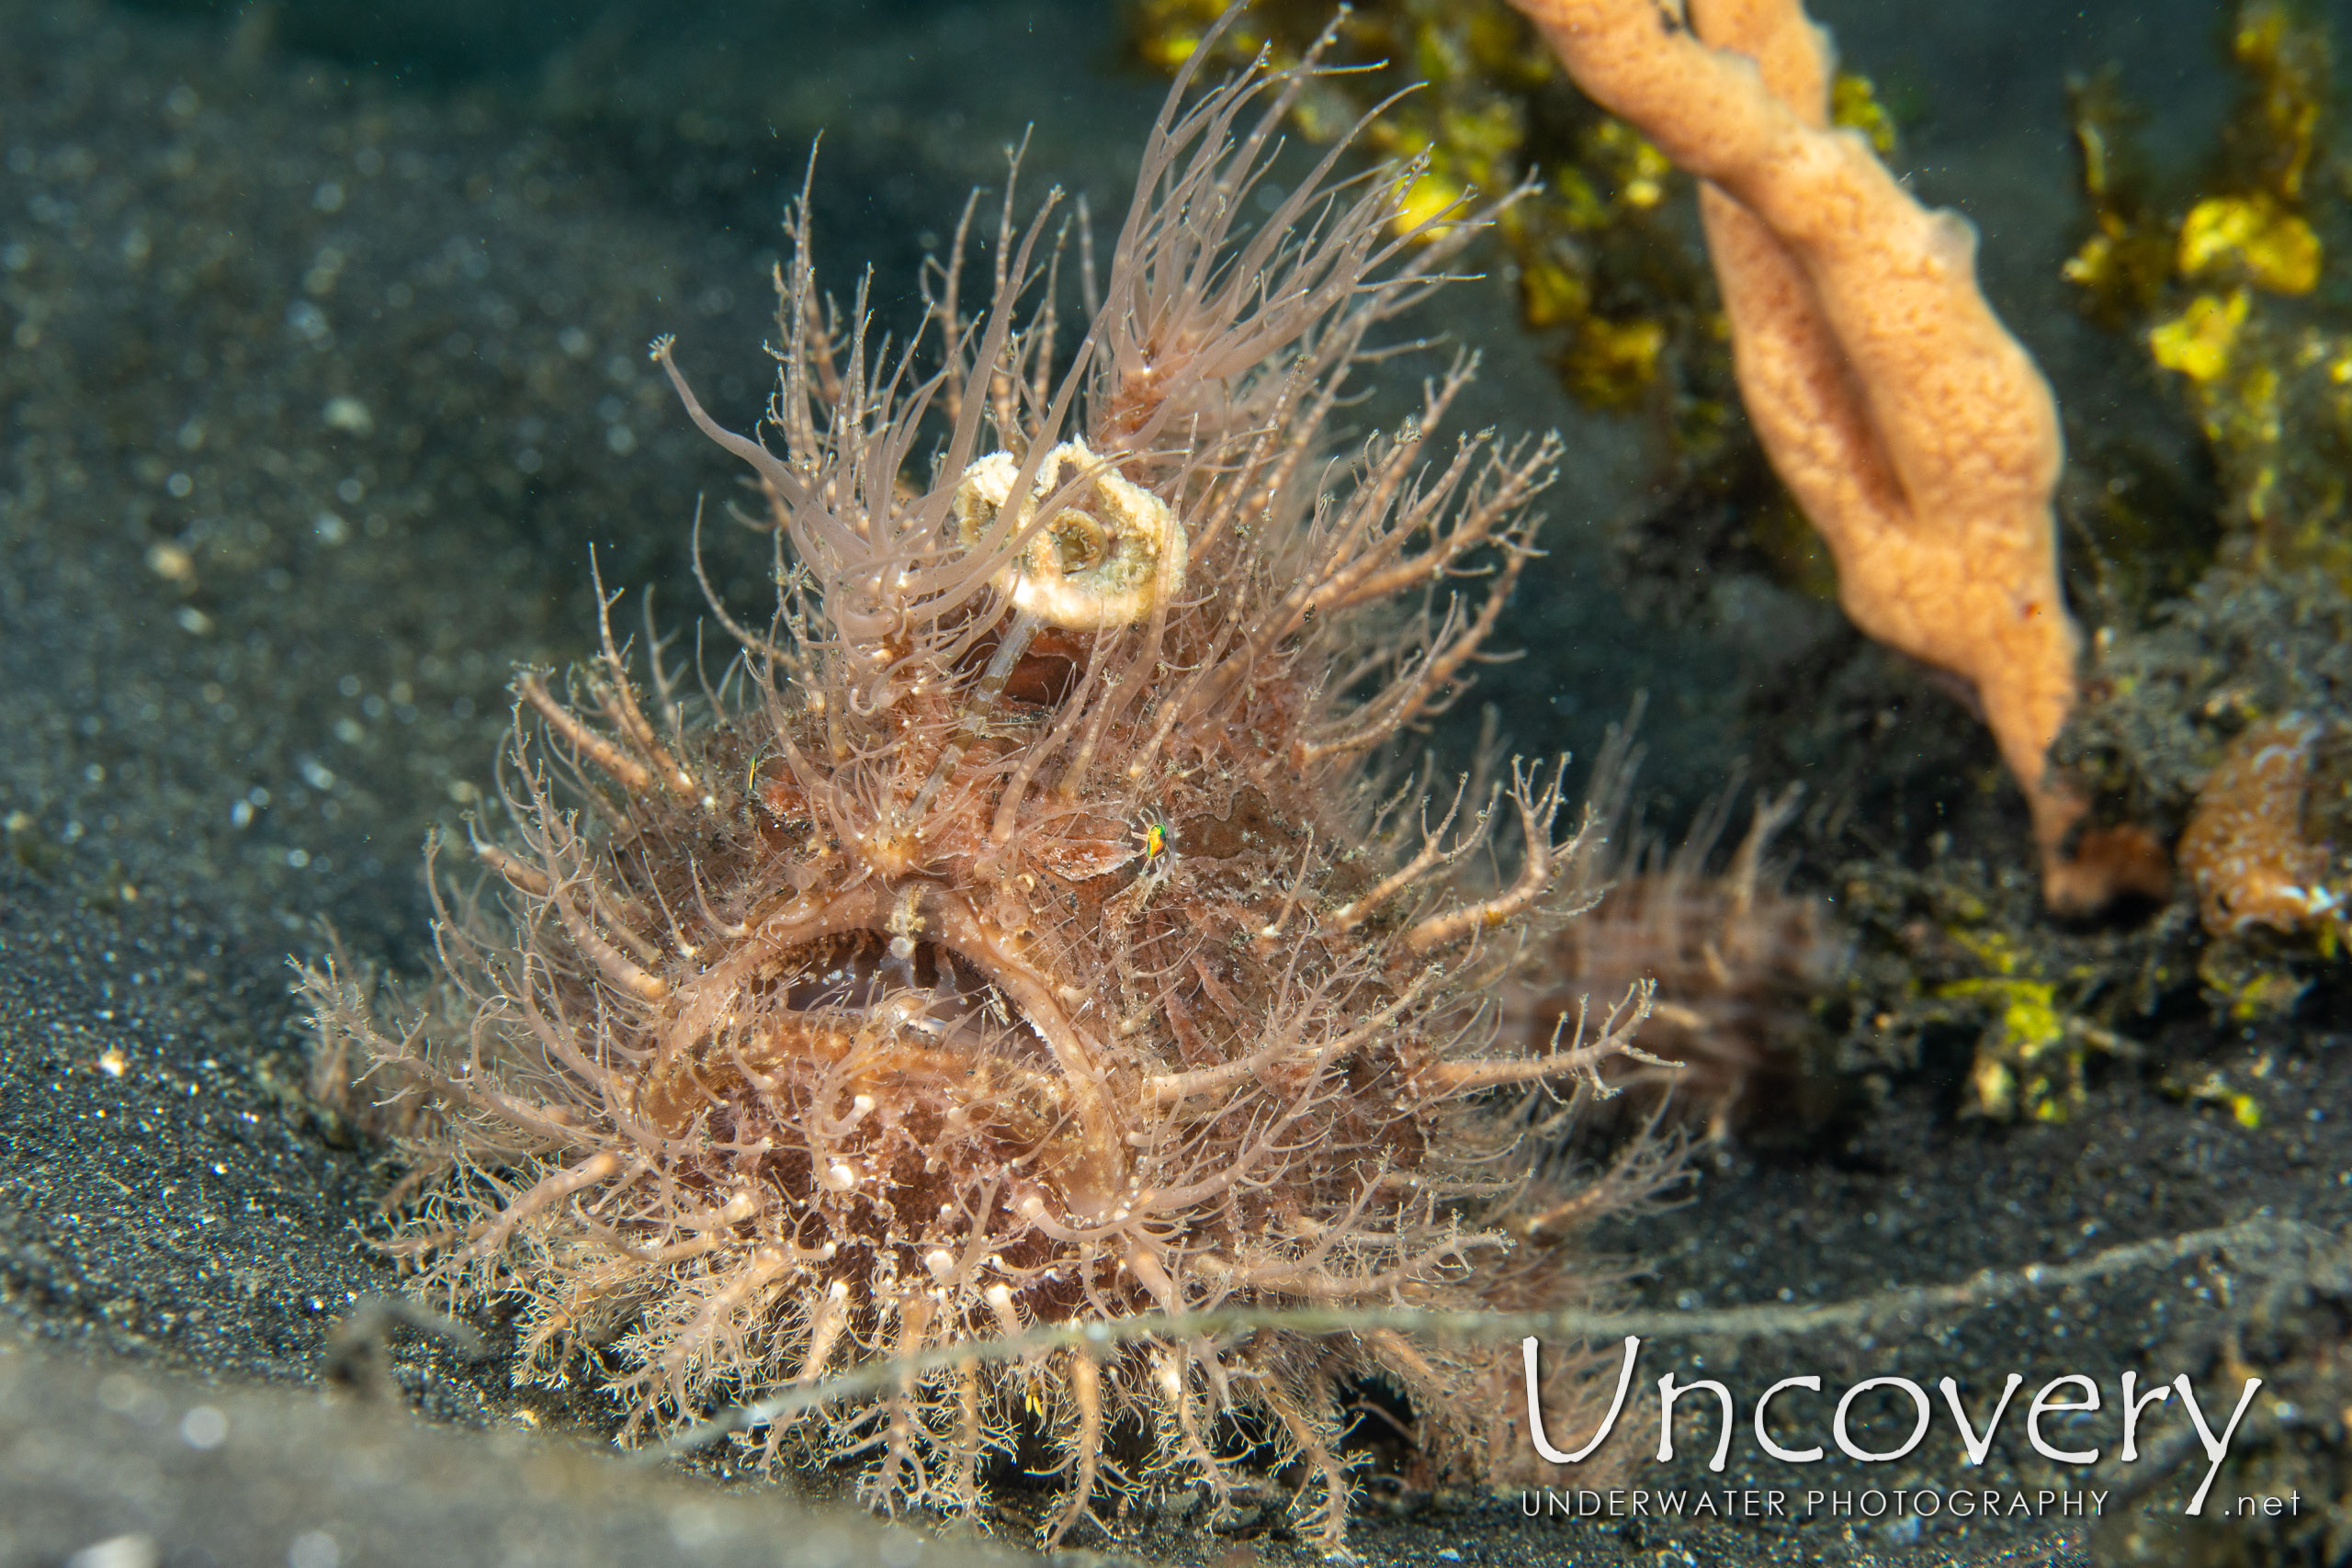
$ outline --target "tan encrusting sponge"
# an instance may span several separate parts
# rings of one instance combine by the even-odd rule
[[[1828,127],[1829,45],[1795,0],[1690,0],[1687,17],[1657,0],[1520,0],[1583,90],[1702,179],[1701,212],[1732,330],[1736,373],[1751,419],[1778,473],[1832,549],[1845,611],[1871,637],[1966,681],[2030,807],[2050,902],[2063,908],[2092,907],[2123,887],[2159,891],[2165,870],[2153,840],[2131,829],[2068,841],[2087,803],[2046,769],[2047,751],[2075,699],[2078,637],[2058,584],[2051,498],[2062,463],[2061,428],[2047,381],[1986,305],[1973,276],[1974,231],[1958,214],[1927,211],[1898,185],[1860,135]]]

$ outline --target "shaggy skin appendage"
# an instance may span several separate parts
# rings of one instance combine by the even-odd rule
[[[780,290],[780,380],[757,440],[719,428],[656,345],[693,418],[754,470],[775,536],[779,603],[764,631],[722,617],[741,650],[723,682],[688,696],[652,645],[640,661],[614,641],[566,682],[520,676],[505,830],[476,846],[498,895],[443,908],[439,996],[414,1023],[385,1024],[347,972],[308,976],[322,1034],[358,1057],[417,1168],[397,1247],[450,1299],[515,1298],[536,1376],[604,1375],[637,1429],[671,1430],[722,1405],[874,1360],[1048,1325],[1238,1305],[1510,1307],[1589,1302],[1600,1279],[1566,1239],[1654,1187],[1667,1163],[1654,1146],[1575,1182],[1544,1161],[1639,1014],[1641,995],[1531,1054],[1498,1041],[1495,1007],[1578,904],[1557,778],[1519,766],[1435,829],[1399,738],[1456,696],[1524,559],[1556,445],[1465,440],[1425,466],[1425,446],[1469,370],[1458,363],[1404,430],[1335,454],[1329,424],[1374,353],[1366,335],[1433,288],[1470,225],[1404,234],[1396,218],[1410,168],[1339,182],[1329,157],[1250,233],[1236,230],[1306,71],[1241,78],[1163,112],[1104,276],[1085,266],[1086,336],[1057,365],[1055,202],[978,247],[967,212],[916,349],[887,358],[813,284],[803,197]],[[1391,1390],[1431,1472],[1494,1481],[1530,1466],[1516,1356],[1389,1333],[1260,1331],[968,1360],[743,1435],[744,1442],[857,1462],[876,1502],[977,1511],[1020,1456],[1046,1455],[1061,1488],[1049,1539],[1138,1495],[1198,1487],[1222,1511],[1245,1460],[1294,1476],[1308,1528],[1336,1548],[1346,1528],[1351,1390]],[[994,289],[984,311],[960,305],[961,258],[991,249]],[[1574,1377],[1554,1390],[1553,1429],[1578,1421]]]
[[[1504,1035],[1538,1046],[1590,996],[1619,994],[1644,978],[1654,987],[1638,1053],[1625,1053],[1600,1069],[1611,1088],[1645,1089],[1618,1101],[1620,1116],[1663,1115],[1704,1129],[1705,1142],[1720,1143],[1752,1115],[1786,1114],[1785,1090],[1804,1073],[1794,1044],[1804,1037],[1811,1001],[1830,990],[1851,959],[1851,941],[1824,900],[1788,892],[1764,860],[1771,838],[1796,813],[1798,789],[1757,800],[1751,823],[1719,874],[1707,865],[1729,822],[1732,795],[1722,795],[1702,810],[1687,839],[1674,851],[1642,833],[1628,807],[1634,769],[1629,722],[1599,759],[1589,807],[1611,832],[1593,866],[1571,867],[1571,874],[1609,887],[1605,899],[1552,936],[1548,964],[1532,967],[1528,988],[1503,996]]]

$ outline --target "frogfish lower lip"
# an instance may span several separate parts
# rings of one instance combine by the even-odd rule
[[[973,961],[944,944],[858,926],[783,950],[735,982],[730,1006],[708,1026],[675,1033],[647,1079],[640,1108],[666,1134],[678,1135],[728,1077],[765,1080],[790,1056],[828,1063],[888,1052],[902,1057],[908,1069],[967,1077],[982,1057],[1004,1068],[1051,1068],[1051,1057],[1020,1012]]]
[[[1025,1149],[1035,1169],[1052,1172],[1064,1211],[1078,1217],[1108,1211],[1127,1178],[1125,1153],[1091,1065],[1099,1049],[1063,1004],[1046,968],[1032,961],[1035,934],[978,914],[951,888],[912,882],[849,894],[813,912],[797,908],[761,923],[770,940],[676,987],[666,1042],[642,1081],[637,1110],[662,1137],[682,1138],[731,1118],[730,1107],[793,1085],[787,1093],[852,1102],[861,1091],[910,1105],[950,1124],[984,1125],[1009,1147]]]
[[[977,968],[940,943],[861,929],[825,938],[811,950],[779,960],[776,973],[755,981],[752,989],[795,1014],[832,1016],[845,1022],[886,1010],[906,1029],[944,1042],[987,1015],[1002,1023],[1010,1019],[1000,994]]]

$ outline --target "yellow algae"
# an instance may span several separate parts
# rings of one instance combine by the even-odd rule
[[[2177,268],[2184,277],[2233,273],[2270,292],[2291,296],[2306,294],[2316,287],[2321,272],[2324,247],[2309,222],[2263,192],[2250,197],[2211,197],[2193,207],[2182,223],[2177,250]]]
[[[2237,289],[2223,297],[2199,295],[2177,315],[2151,328],[2147,336],[2151,353],[2157,364],[2203,384],[2215,381],[2228,370],[2232,354],[2248,316],[2251,299],[2245,289]]]

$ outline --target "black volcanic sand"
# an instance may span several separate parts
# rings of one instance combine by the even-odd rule
[[[938,1562],[976,1551],[798,1500],[836,1482],[728,1484],[594,1452],[596,1412],[509,1389],[502,1364],[402,1330],[373,1370],[327,1357],[332,1327],[396,1281],[367,1242],[393,1169],[306,1098],[304,1049],[286,994],[288,953],[316,953],[328,919],[353,953],[414,972],[426,953],[418,844],[489,787],[514,665],[577,658],[592,626],[586,544],[616,585],[653,582],[676,621],[691,612],[685,531],[697,492],[723,502],[736,479],[654,385],[642,346],[664,330],[729,418],[755,407],[774,216],[814,128],[830,124],[818,210],[835,277],[873,254],[885,313],[901,311],[921,245],[1033,114],[1032,167],[1114,212],[1160,86],[1112,70],[1116,39],[1098,7],[1006,4],[858,17],[780,58],[765,87],[687,89],[711,51],[631,52],[626,27],[566,39],[537,76],[424,88],[306,62],[252,14],[236,28],[103,9],[0,8],[0,1563],[274,1562]],[[1666,1310],[1827,1302],[2267,1215],[2337,1231],[2352,1208],[2352,1052],[2273,1029],[2222,1039],[2188,1020],[2166,1047],[2250,1095],[2244,1114],[2118,1067],[2070,1124],[2008,1128],[1959,1122],[1956,1060],[1898,1075],[1861,1122],[1802,1156],[1709,1156],[1683,1208],[1612,1225],[1606,1245],[1647,1265],[1630,1299]],[[2351,1290],[2339,1256],[2271,1240],[1892,1330],[1649,1345],[1640,1378],[1722,1376],[1743,1399],[1729,1471],[1646,1461],[1656,1418],[1636,1409],[1614,1442],[1634,1483],[1841,1489],[2123,1488],[2164,1471],[2054,1466],[2026,1447],[2023,1404],[2051,1376],[2097,1377],[2110,1408],[2048,1428],[2061,1445],[2113,1447],[2116,1375],[2191,1373],[2210,1407],[2248,1366],[2268,1377],[2217,1494],[2329,1485],[2351,1396],[2330,1355]],[[1761,629],[1674,640],[1615,610],[1592,521],[1624,506],[1642,444],[1565,410],[1492,289],[1469,288],[1444,323],[1492,348],[1477,419],[1567,427],[1578,463],[1555,510],[1565,525],[1518,621],[1543,658],[1498,673],[1495,690],[1523,745],[1587,747],[1637,685],[1653,691],[1651,778],[1696,799],[1741,748],[1723,680]],[[1530,1519],[1511,1498],[1363,1510],[1354,1542],[1373,1561],[1445,1563],[2060,1562],[2092,1551],[2084,1520],[1833,1517],[1763,1525]],[[2012,1369],[2029,1378],[1984,1470],[1965,1469],[1945,1417],[1906,1461],[1782,1467],[1762,1461],[1744,1424],[1753,1396],[1781,1376],[1960,1378],[1974,1410]],[[2256,1562],[2252,1526],[2188,1536],[2172,1524],[2200,1461],[2127,1507],[2096,1549],[2110,1561]],[[1226,1565],[1307,1555],[1278,1529],[1216,1538],[1159,1520],[1085,1551]],[[713,528],[713,579],[737,604],[758,602],[758,556]],[[777,111],[773,147],[722,132],[764,106]],[[2054,178],[2037,186],[2042,249],[2065,221]],[[957,68],[1011,39],[986,92]],[[1795,1396],[1789,1416],[1817,1436],[1828,1397]],[[2148,1446],[2177,1451],[2177,1416],[2157,1410]],[[1907,1406],[1858,1424],[1899,1438]]]

